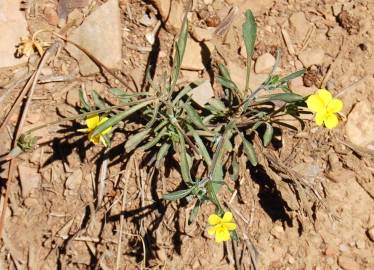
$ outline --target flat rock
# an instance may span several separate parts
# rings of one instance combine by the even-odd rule
[[[290,25],[291,27],[295,32],[296,39],[299,41],[302,41],[305,37],[309,29],[309,23],[306,18],[304,12],[296,12],[291,15],[289,19]]]
[[[19,58],[15,58],[14,54],[16,50],[16,46],[20,43],[22,37],[28,37],[27,25],[26,20],[24,16],[24,12],[20,10],[20,2],[12,0],[2,0],[0,3],[0,31],[1,35],[0,46],[0,68],[6,67],[10,67],[16,65],[24,63],[27,61],[27,57]]]
[[[191,34],[196,40],[201,42],[202,41],[208,41],[213,39],[214,32],[215,28],[213,27],[204,28],[198,27],[193,27],[191,33]]]
[[[206,80],[198,86],[192,90],[191,89],[190,95],[192,99],[193,100],[199,105],[202,107],[204,107],[206,103],[208,103],[209,100],[214,97],[214,92],[211,84],[209,80]]]
[[[81,184],[83,178],[83,174],[81,169],[76,169],[78,170],[74,170],[72,174],[68,177],[65,183],[65,187],[69,190],[74,191],[78,191],[79,188]]]
[[[269,73],[272,69],[274,65],[276,60],[275,60],[274,56],[269,53],[264,53],[266,54],[263,54],[257,58],[255,66],[255,72],[259,74]]]
[[[204,68],[202,54],[202,49],[199,43],[188,37],[184,56],[181,66],[181,69],[192,70],[203,70]]]
[[[345,131],[350,141],[355,144],[362,147],[366,147],[370,144],[374,144],[374,106],[369,101],[365,100],[360,102],[356,104],[348,116],[348,119],[345,127]]]
[[[258,15],[262,12],[264,12],[272,7],[272,6],[275,1],[273,0],[264,0],[260,1],[250,0],[242,0],[236,1],[230,0],[226,2],[231,2],[233,5],[235,2],[239,4],[239,10],[245,11],[245,10],[249,9],[255,14],[253,15]]]
[[[346,256],[339,256],[338,259],[338,264],[342,269],[347,270],[358,270],[360,269],[360,265],[351,258],[350,258]]]
[[[229,61],[227,64],[227,67],[230,73],[232,80],[236,83],[240,90],[245,88],[246,69],[245,67],[241,67],[238,63]],[[250,77],[249,83],[249,87],[250,89],[254,89],[256,88],[267,79],[268,75],[266,74],[257,74],[252,71]],[[252,65],[253,67],[253,62]]]
[[[325,55],[324,50],[320,48],[308,48],[299,54],[299,59],[302,63],[305,68],[307,68],[313,65],[320,65],[323,63]]]
[[[121,51],[122,46],[120,12],[118,0],[109,0],[109,1],[97,8],[93,13],[89,15],[79,27],[75,29],[68,35],[68,39],[76,43],[86,50],[109,68],[113,69],[118,68],[121,61],[122,55]],[[78,61],[81,74],[85,76],[99,72],[99,69],[93,61],[84,53],[73,45],[69,43],[66,47],[70,54]]]
[[[367,234],[370,240],[374,242],[374,227],[373,227],[369,229],[368,228]]]
[[[181,27],[185,11],[184,10],[184,6],[182,1],[160,0],[154,0],[152,1],[158,10],[162,19],[162,20],[166,25],[166,27],[168,31],[174,33],[172,34],[177,34],[179,31]]]
[[[22,164],[21,163],[18,167],[20,182],[21,183],[22,197],[24,198],[28,197],[31,192],[35,189],[39,188],[39,187],[41,183],[41,178],[40,174],[37,173],[37,169],[32,168]]]

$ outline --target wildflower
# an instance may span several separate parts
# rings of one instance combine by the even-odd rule
[[[90,116],[85,120],[87,127],[88,128],[80,129],[77,131],[88,133],[89,140],[95,144],[99,144],[101,140],[104,146],[108,146],[103,136],[111,131],[112,127],[109,127],[96,136],[91,137],[92,132],[95,128],[103,123],[109,119],[105,117],[100,118],[98,114],[93,114],[95,115]]]
[[[208,223],[213,226],[208,229],[208,234],[211,235],[215,235],[215,238],[216,242],[220,242],[230,240],[230,232],[228,232],[236,229],[236,225],[233,221],[232,223],[233,217],[233,216],[231,212],[225,212],[224,216],[222,218],[215,214],[210,215],[208,219]]]
[[[338,124],[339,120],[337,114],[342,110],[343,106],[343,102],[339,99],[333,98],[330,92],[325,89],[321,89],[316,92],[318,93],[309,96],[306,102],[308,107],[312,112],[316,113],[315,117],[315,121],[318,126],[323,124],[329,129],[335,128]]]

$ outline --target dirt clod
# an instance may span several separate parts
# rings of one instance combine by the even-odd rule
[[[351,258],[349,257],[343,256],[339,256],[338,261],[339,266],[343,268],[341,269],[348,270],[358,270],[360,269],[360,265]]]
[[[360,28],[359,21],[353,17],[345,10],[342,10],[337,17],[337,20],[341,27],[345,29],[351,35],[356,34],[358,33]]]

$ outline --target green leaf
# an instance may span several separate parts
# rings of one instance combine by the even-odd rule
[[[166,156],[170,147],[170,144],[168,143],[164,143],[160,148],[157,154],[156,159],[156,167],[159,168],[160,163],[162,159]]]
[[[137,146],[147,138],[151,130],[149,128],[129,137],[125,144],[125,149],[126,153],[128,153],[135,149]]]
[[[239,164],[237,159],[236,152],[233,156],[232,164],[232,168],[233,174],[232,172],[231,178],[234,182],[235,181],[238,179],[239,175]]]
[[[199,211],[202,204],[202,201],[198,199],[195,203],[195,204],[191,211],[188,219],[188,223],[189,225],[193,223],[195,221]]]
[[[177,191],[165,194],[161,197],[163,198],[161,199],[168,200],[172,201],[181,199],[189,195],[191,192],[193,188],[193,187],[191,188]]]
[[[123,111],[112,117],[100,125],[95,128],[90,136],[93,137],[101,133],[108,128],[114,126],[132,114],[146,106],[152,103],[154,101],[147,101],[140,103],[124,111]]]
[[[291,80],[304,75],[305,71],[305,69],[300,69],[302,70],[299,70],[293,73],[282,78],[277,82],[279,83],[285,83]]]
[[[276,100],[283,101],[287,103],[298,102],[296,101],[301,101],[305,98],[304,97],[294,93],[279,93],[277,94],[273,94],[268,96],[260,97],[261,101],[272,101]]]
[[[173,106],[175,106],[180,99],[187,94],[193,89],[190,85],[185,86],[181,91],[178,92],[178,93],[175,98],[174,98],[172,102]]]
[[[246,139],[242,133],[239,133],[241,137],[243,144],[243,148],[244,152],[246,155],[248,159],[253,166],[256,166],[258,163],[257,158],[257,154],[256,156],[255,150],[252,144]]]
[[[86,94],[84,90],[80,89],[79,90],[79,95],[81,106],[85,111],[91,111],[91,105],[90,105]]]
[[[208,151],[204,143],[200,137],[197,133],[195,129],[189,125],[188,124],[188,128],[194,138],[195,141],[200,154],[203,158],[209,167],[210,166],[212,161]]]
[[[251,61],[255,45],[257,28],[254,16],[250,10],[245,11],[245,17],[246,19],[243,25],[243,36],[247,54],[246,76],[246,82],[245,91],[247,91],[249,83],[249,79],[251,67]]]
[[[226,112],[228,110],[222,101],[218,99],[214,98],[213,98],[211,99],[210,99],[208,103],[215,111],[220,113],[221,112]]]
[[[231,77],[229,71],[225,65],[223,64],[219,64],[218,66],[221,74],[224,79],[231,80]]]
[[[180,163],[182,177],[185,182],[185,183],[190,184],[192,183],[192,180],[189,167],[190,167],[189,164],[187,156],[186,147],[184,137],[182,133],[178,130],[178,133],[180,145],[180,149],[181,165]]]
[[[106,106],[99,94],[94,90],[93,89],[92,96],[96,107],[100,109],[105,109],[106,107]]]
[[[266,129],[263,136],[263,143],[265,147],[268,146],[271,141],[273,137],[273,133],[274,131],[272,125],[268,123],[266,123]]]
[[[151,148],[156,145],[167,132],[167,127],[163,127],[163,128],[154,138],[144,145],[140,147],[143,151],[145,151]]]
[[[199,115],[196,111],[189,103],[185,103],[183,106],[186,111],[189,118],[187,119],[190,120],[197,128],[205,130],[206,128],[206,127],[202,121],[202,120]]]
[[[218,75],[217,80],[224,88],[232,89],[230,90],[235,90],[235,91],[237,90],[237,86],[236,85],[233,81],[220,76],[219,77]]]

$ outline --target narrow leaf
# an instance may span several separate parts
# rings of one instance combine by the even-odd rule
[[[243,149],[248,159],[253,166],[256,166],[258,163],[257,158],[257,154],[256,156],[255,150],[252,144],[246,139],[242,133],[240,133],[240,135],[242,139],[243,145]]]
[[[185,182],[189,184],[192,183],[192,180],[189,168],[188,160],[187,159],[186,146],[185,142],[184,137],[178,129],[179,140],[180,142],[180,151],[181,165],[180,163],[182,177]]]
[[[85,111],[91,111],[91,105],[90,105],[86,94],[84,90],[80,89],[79,91],[79,95],[81,106]]]
[[[183,106],[186,111],[189,118],[187,119],[190,120],[197,128],[202,129],[206,129],[206,127],[202,121],[202,120],[199,115],[196,111],[189,103],[185,103]]]
[[[200,154],[203,158],[209,167],[210,166],[212,161],[208,151],[204,143],[200,137],[197,133],[195,129],[189,125],[188,124],[188,128],[194,138],[195,141]]]
[[[188,188],[190,189],[181,190],[165,194],[161,197],[165,200],[169,200],[172,201],[181,199],[189,195],[191,192],[193,188]]]
[[[245,91],[247,91],[249,84],[249,79],[251,67],[251,61],[255,45],[257,28],[254,16],[250,10],[246,10],[245,15],[246,19],[243,25],[243,36],[247,54],[246,77],[246,82]]]
[[[164,143],[160,148],[157,154],[156,159],[156,167],[158,168],[162,159],[166,156],[170,147],[170,144],[168,143]]]
[[[99,94],[94,90],[93,89],[92,96],[92,97],[94,101],[96,107],[100,109],[105,109],[106,107],[106,106]]]
[[[141,131],[138,133],[129,137],[125,144],[125,149],[126,153],[128,153],[135,149],[138,145],[146,139],[149,134],[151,130],[152,129],[146,129],[142,131]]]
[[[294,93],[277,93],[279,94],[275,94],[267,96],[261,97],[261,101],[271,101],[276,100],[283,101],[289,103],[300,101],[301,101],[305,98],[304,97]]]
[[[144,145],[142,146],[141,147],[142,150],[145,151],[151,148],[157,144],[166,133],[167,132],[167,128],[165,126],[154,138]]]
[[[274,132],[272,125],[268,123],[266,123],[266,129],[263,136],[263,143],[265,147],[268,146],[271,141],[273,137],[273,130]]]
[[[193,223],[195,221],[199,211],[202,204],[202,201],[201,200],[197,200],[194,206],[191,211],[189,216],[188,223],[189,225]]]
[[[277,82],[281,83],[285,83],[291,80],[304,75],[305,71],[306,70],[302,69],[300,70],[299,70],[293,73],[282,78]]]

